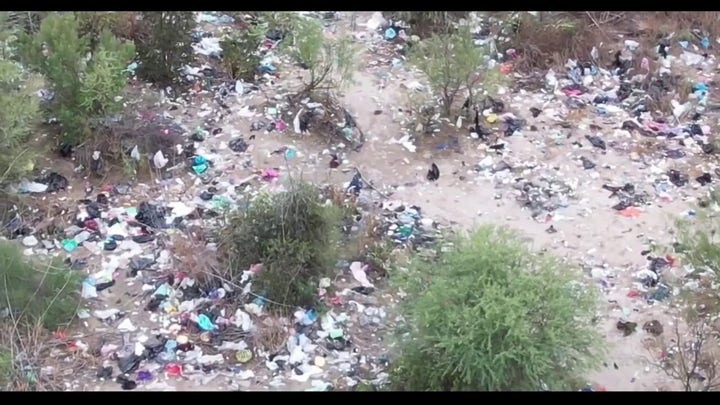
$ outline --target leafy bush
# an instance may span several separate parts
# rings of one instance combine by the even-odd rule
[[[443,108],[446,115],[451,115],[457,96],[464,90],[468,91],[471,101],[479,87],[483,87],[492,92],[493,86],[499,77],[493,76],[487,69],[486,50],[475,45],[472,34],[468,27],[460,27],[456,32],[450,33],[437,34],[416,44],[411,50],[410,59],[427,77],[432,88],[440,93]],[[485,74],[479,74],[481,70],[485,70]]]
[[[27,148],[26,144],[35,125],[39,123],[40,115],[39,99],[34,92],[39,89],[40,78],[27,74],[20,65],[10,59],[10,43],[12,35],[6,27],[4,20],[5,16],[0,14],[0,148],[5,152],[0,158],[0,183],[16,180],[29,172],[33,169],[34,154]]]
[[[340,213],[336,206],[323,204],[316,187],[304,183],[292,183],[287,191],[271,195],[263,195],[254,200],[248,209],[231,217],[221,236],[220,252],[225,260],[219,274],[223,279],[233,280],[238,278],[254,264],[263,263],[263,270],[253,278],[253,290],[270,300],[287,305],[310,305],[314,303],[319,279],[328,275],[337,260],[337,243],[339,236]]]
[[[441,255],[435,263],[415,261],[401,283],[408,296],[402,306],[407,324],[400,345],[401,353],[391,378],[394,388],[405,390],[477,390],[481,391],[538,390],[545,386],[551,390],[574,389],[573,380],[587,370],[600,353],[599,336],[590,325],[595,303],[594,295],[583,288],[574,272],[554,259],[533,254],[508,232],[485,226],[467,238],[458,240],[453,251]]]
[[[80,273],[52,264],[41,265],[29,262],[16,247],[8,242],[1,242],[0,247],[0,298],[0,307],[5,313],[9,312],[17,323],[29,325],[41,324],[51,330],[69,323],[75,316],[80,300],[79,294],[82,278]]]
[[[122,42],[106,30],[102,32],[95,48],[91,48],[87,36],[80,36],[78,22],[71,14],[53,14],[43,20],[38,33],[33,35],[24,34],[19,37],[19,53],[26,64],[44,75],[55,94],[55,99],[52,105],[51,112],[62,124],[64,143],[76,145],[88,138],[99,120],[120,110],[122,103],[117,99],[126,85],[126,65],[134,57],[134,47],[132,43]]]
[[[138,74],[145,79],[163,86],[174,84],[178,76],[178,70],[193,60],[192,37],[192,32],[196,25],[193,12],[144,12],[142,22],[143,32],[147,32],[147,36],[137,41],[140,65]]]
[[[264,32],[261,28],[255,27],[248,27],[248,29],[244,30],[239,33],[226,38],[221,41],[220,45],[223,50],[223,64],[227,72],[232,79],[241,79],[247,82],[253,82],[261,60],[258,50],[265,36]]]
[[[309,70],[309,80],[305,82],[305,87],[302,93],[311,93],[317,90],[328,90],[342,86],[351,82],[354,71],[355,55],[356,51],[352,44],[350,37],[346,36],[335,39],[329,39],[325,38],[322,25],[319,21],[305,18],[298,20],[295,32],[295,46],[291,53],[302,67]]]

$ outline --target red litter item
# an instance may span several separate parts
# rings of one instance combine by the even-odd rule
[[[174,377],[178,377],[182,376],[182,368],[179,364],[171,363],[172,364],[168,364],[165,368],[165,371],[168,376]]]
[[[92,232],[96,232],[99,231],[99,224],[93,219],[89,219],[83,222],[86,229]]]
[[[564,89],[563,91],[566,95],[567,96],[572,97],[581,95],[584,93],[580,90],[576,89]]]
[[[637,298],[641,296],[640,292],[636,290],[632,290],[628,292],[627,297],[632,298]]]
[[[340,306],[343,304],[341,297],[337,296],[335,296],[330,298],[329,299],[328,301],[331,305]]]

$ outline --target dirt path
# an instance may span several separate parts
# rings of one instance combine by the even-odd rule
[[[605,267],[613,285],[605,295],[606,300],[601,308],[603,321],[600,326],[610,344],[607,365],[587,379],[610,390],[653,390],[670,383],[653,369],[648,370],[646,362],[647,352],[642,345],[643,333],[625,337],[614,326],[625,310],[631,314],[628,319],[640,324],[653,319],[665,320],[663,305],[648,306],[640,300],[626,297],[635,281],[633,273],[647,266],[647,260],[639,253],[648,248],[648,237],[660,243],[669,243],[668,226],[688,205],[678,202],[650,208],[639,218],[624,218],[610,208],[615,203],[608,199],[609,192],[601,188],[603,184],[643,183],[646,172],[622,153],[601,155],[585,147],[582,153],[567,145],[541,149],[534,143],[543,138],[542,133],[525,132],[525,136],[506,139],[508,152],[501,158],[519,162],[538,161],[557,177],[577,181],[577,201],[556,212],[556,219],[549,221],[537,221],[515,201],[515,191],[508,186],[495,187],[490,180],[480,179],[469,166],[490,155],[497,163],[501,157],[475,150],[480,144],[466,136],[462,141],[463,154],[439,153],[432,159],[433,152],[409,153],[400,145],[387,145],[388,138],[400,133],[400,128],[385,115],[373,116],[371,110],[377,107],[363,102],[372,86],[373,75],[360,72],[358,79],[359,90],[351,89],[345,99],[363,127],[380,128],[363,151],[353,159],[367,177],[378,187],[411,183],[415,186],[398,187],[392,197],[421,206],[426,214],[444,223],[452,223],[466,229],[487,224],[506,226],[516,230],[536,249],[545,249],[573,263]],[[569,158],[581,154],[590,157],[599,165],[609,165],[596,171],[594,176]],[[395,102],[399,90],[389,85],[385,90],[372,93],[388,106]],[[437,163],[442,174],[439,181],[430,184],[424,177],[431,160]],[[534,104],[523,101],[510,104],[510,111],[522,116]],[[523,116],[532,124],[542,127],[548,123]],[[546,232],[551,224],[558,233]],[[542,154],[553,154],[554,158],[544,159]],[[583,133],[577,133],[574,138],[582,138]],[[445,140],[438,136],[437,145]]]
[[[367,142],[358,154],[337,148],[348,161],[344,168],[355,166],[378,188],[392,194],[391,198],[419,205],[429,217],[467,229],[484,224],[503,225],[516,230],[536,249],[547,250],[567,260],[587,275],[588,285],[603,290],[599,327],[610,343],[606,363],[586,378],[590,382],[610,390],[653,390],[676,387],[647,363],[648,352],[643,348],[643,330],[625,338],[615,325],[620,318],[642,324],[653,319],[668,322],[665,303],[649,305],[641,299],[628,297],[628,293],[639,286],[634,273],[647,267],[647,259],[639,253],[648,248],[652,239],[659,244],[670,242],[669,225],[703,189],[669,190],[673,202],[660,202],[650,187],[648,178],[658,177],[656,167],[665,164],[664,160],[631,156],[629,149],[642,140],[616,132],[622,119],[590,115],[575,118],[570,129],[560,129],[550,110],[563,110],[562,100],[543,94],[505,95],[506,110],[524,119],[538,130],[527,129],[503,141],[506,145],[502,156],[490,151],[479,141],[471,139],[463,129],[460,136],[460,153],[444,150],[449,141],[447,135],[441,134],[423,139],[417,152],[411,152],[393,141],[405,133],[400,123],[407,96],[401,83],[418,79],[403,68],[394,68],[367,50],[358,58],[362,62],[352,86],[344,92],[343,101],[366,134]],[[199,153],[212,157],[222,181],[232,183],[247,177],[255,168],[280,167],[283,175],[301,176],[308,180],[341,184],[350,180],[352,173],[328,169],[328,146],[311,137],[295,135],[290,131],[259,134],[246,154],[232,154],[226,144],[237,135],[247,135],[253,118],[241,113],[242,107],[259,103],[261,98],[230,100],[230,114],[222,121],[223,132],[203,142]],[[157,381],[139,386],[142,390],[305,390],[313,387],[312,380],[301,382],[291,380],[289,372],[273,377],[261,360],[245,368],[253,371],[254,377],[243,380],[234,373],[220,373],[211,379],[201,374],[179,379],[162,377],[162,370],[150,370],[158,375]],[[516,200],[519,193],[512,185],[517,177],[537,179],[542,176],[558,179],[574,185],[575,196],[551,216],[541,215],[536,219]],[[94,305],[120,308],[146,335],[158,330],[158,320],[142,310],[139,284],[120,277],[115,288]],[[181,182],[174,180],[136,188],[135,194],[116,203],[135,207],[142,194],[166,201],[189,200],[203,188],[197,179],[184,177]],[[621,185],[630,182],[650,193],[652,204],[646,207],[638,218],[625,218],[610,207],[616,203],[603,188],[603,184]],[[584,138],[586,134],[601,132],[618,146],[602,152],[591,147]],[[118,390],[116,382],[97,383],[87,374],[74,387],[83,390]],[[359,333],[374,337],[357,349],[369,356],[377,355],[379,337],[362,328],[356,328]],[[340,386],[344,371],[329,364],[321,379]],[[176,114],[189,128],[197,123],[198,104]],[[301,155],[288,162],[271,152],[283,146],[293,146]],[[515,168],[532,165],[531,169],[491,173],[488,167],[502,160]],[[442,172],[439,181],[431,183],[424,178],[430,162],[436,162]],[[597,164],[595,169],[585,170],[578,159],[583,155]],[[546,113],[534,119],[529,112],[530,107],[543,108]],[[123,254],[123,263],[138,252],[129,251]],[[558,144],[558,133],[572,135]],[[103,326],[90,322],[87,328],[96,330]],[[368,15],[360,15],[358,21],[359,27]],[[597,125],[600,130],[589,131],[589,124]],[[579,148],[571,143],[576,140],[584,145]]]

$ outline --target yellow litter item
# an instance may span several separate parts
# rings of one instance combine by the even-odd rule
[[[486,117],[486,121],[491,124],[492,124],[498,121],[498,116],[494,114],[491,114]]]
[[[251,351],[247,349],[243,350],[237,351],[235,356],[238,362],[242,363],[246,363],[250,361],[253,357],[253,355]]]

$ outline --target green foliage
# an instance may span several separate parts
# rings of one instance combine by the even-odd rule
[[[82,36],[86,36],[90,39],[92,48],[105,30],[120,38],[129,39],[133,39],[133,31],[136,12],[95,12],[83,11],[81,12],[74,12],[76,18],[79,24],[79,31]]]
[[[487,64],[486,57],[486,50],[475,45],[471,32],[468,27],[460,27],[456,32],[452,33],[437,34],[416,44],[411,50],[410,59],[427,77],[432,88],[440,93],[445,114],[451,116],[456,98],[463,88],[468,91],[472,100],[477,89],[483,86],[483,82],[489,78],[480,74]],[[494,84],[491,79],[487,84]],[[497,76],[492,77],[497,80]]]
[[[674,250],[681,255],[683,263],[689,264],[699,270],[708,270],[716,274],[720,274],[720,249],[718,233],[720,229],[720,222],[718,219],[718,213],[720,210],[720,206],[717,201],[717,196],[714,196],[713,200],[707,208],[698,207],[696,210],[697,217],[693,219],[681,219],[676,222],[676,237],[678,244]]]
[[[30,33],[38,32],[41,20],[52,12],[45,12],[2,12],[3,15],[11,28]]]
[[[12,36],[9,30],[5,28],[4,15],[0,15],[0,147],[4,152],[0,158],[0,183],[16,180],[31,171],[33,167],[34,156],[26,146],[32,131],[39,122],[40,114],[39,99],[35,93],[41,80],[37,77],[27,74],[18,63],[10,59],[11,55],[10,51]]]
[[[17,246],[8,241],[0,242],[0,340],[4,343],[0,349],[0,390],[37,390],[39,368],[37,364],[47,357],[44,342],[49,332],[64,328],[73,320],[80,304],[80,290],[82,277],[80,273],[48,263],[33,262],[23,256]]]
[[[411,33],[419,36],[424,37],[428,34],[435,33],[447,33],[451,31],[453,27],[453,22],[458,19],[467,15],[467,12],[428,11],[409,11],[407,12],[397,12],[392,15],[393,19],[407,22],[411,27]]]
[[[484,226],[468,238],[457,240],[454,250],[440,255],[437,262],[414,261],[400,282],[408,296],[402,307],[407,324],[400,342],[400,355],[391,377],[395,389],[406,390],[473,390],[484,391],[539,390],[544,386],[552,390],[575,389],[574,379],[589,369],[601,353],[599,336],[590,323],[595,309],[595,296],[580,284],[579,274],[552,258],[537,255],[529,251],[509,232]]]
[[[302,18],[298,12],[259,12],[257,17],[265,29],[269,31],[277,31],[283,34],[285,42],[291,42],[295,36],[295,31],[297,26],[302,19]]]
[[[300,65],[309,70],[309,80],[305,82],[304,93],[310,93],[316,90],[328,90],[337,87],[341,88],[345,85],[351,83],[354,70],[356,51],[349,36],[332,39],[325,38],[322,24],[316,20],[307,18],[298,20],[295,31],[295,47],[291,52]]]
[[[714,280],[720,272],[720,247],[718,243],[718,231],[720,227],[720,221],[718,217],[720,211],[719,196],[717,192],[713,192],[709,201],[702,207],[696,207],[696,218],[682,218],[676,221],[676,242],[673,249],[675,254],[679,256],[681,262],[693,270],[681,284],[680,293],[680,299],[704,315],[710,315],[710,319],[714,319],[720,311],[720,290]],[[685,282],[692,281],[699,288],[687,288]]]
[[[241,32],[225,38],[219,43],[223,51],[223,64],[230,77],[234,79],[241,79],[247,82],[254,81],[256,72],[260,63],[261,59],[258,49],[262,42],[265,36],[265,31],[262,27],[252,26]]]
[[[235,280],[254,264],[263,263],[263,269],[253,280],[253,291],[273,301],[290,306],[315,304],[318,279],[329,275],[337,259],[337,245],[339,238],[340,213],[338,207],[324,205],[316,188],[310,184],[293,182],[287,191],[276,194],[259,196],[246,211],[233,215],[221,236],[222,242],[218,249],[226,260],[219,276],[225,279]]]
[[[147,37],[137,41],[140,64],[138,74],[145,79],[163,86],[175,84],[178,77],[178,70],[193,60],[192,37],[192,32],[196,25],[193,12],[144,12],[142,21],[143,31],[148,33]]]
[[[55,93],[55,99],[50,112],[62,123],[64,143],[77,144],[85,140],[90,135],[98,120],[121,110],[122,104],[117,98],[125,87],[127,74],[126,69],[127,63],[134,57],[134,44],[117,40],[108,30],[101,33],[96,47],[91,49],[88,37],[80,35],[78,21],[70,14],[53,14],[43,20],[38,33],[34,35],[24,34],[19,37],[19,51],[23,61],[35,70],[43,74]]]
[[[82,278],[80,273],[51,264],[39,265],[28,261],[16,247],[8,242],[1,242],[0,247],[0,301],[0,308],[10,312],[16,323],[27,325],[41,324],[51,330],[69,323],[75,316],[80,300],[79,294]]]

